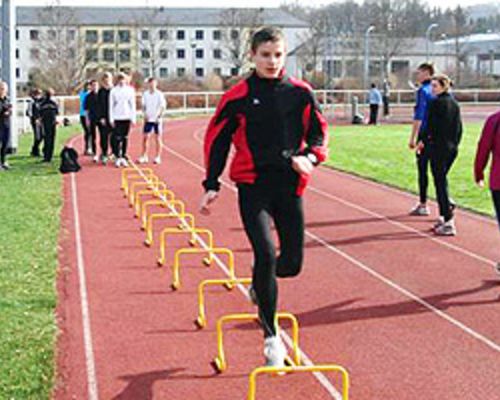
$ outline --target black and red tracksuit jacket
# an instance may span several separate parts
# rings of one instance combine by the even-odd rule
[[[224,94],[207,129],[204,145],[206,176],[203,185],[206,191],[220,189],[219,178],[224,169],[232,142],[235,150],[230,169],[230,178],[237,183],[254,183],[259,175],[270,169],[282,169],[291,168],[291,156],[314,153],[318,164],[327,158],[328,126],[314,97],[311,87],[304,82],[282,73],[280,79],[262,79],[254,72],[251,76],[236,85]],[[297,183],[296,194],[301,196],[309,180],[309,175],[301,175]]]

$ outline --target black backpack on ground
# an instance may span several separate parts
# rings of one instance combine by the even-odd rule
[[[78,162],[78,155],[76,151],[71,147],[65,146],[60,154],[61,160],[60,168],[59,169],[61,173],[78,172],[81,168]]]

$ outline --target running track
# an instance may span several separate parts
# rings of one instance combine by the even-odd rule
[[[500,387],[500,282],[493,274],[492,265],[500,256],[498,232],[494,221],[465,212],[458,212],[458,238],[436,239],[427,234],[433,219],[412,218],[405,215],[416,199],[410,195],[325,168],[318,168],[306,195],[306,258],[301,278],[280,282],[280,309],[292,312],[300,318],[302,351],[315,363],[338,363],[349,369],[352,383],[351,399],[499,399]],[[240,291],[210,290],[207,304],[209,327],[197,332],[192,321],[197,315],[196,286],[203,279],[225,277],[220,267],[203,268],[195,256],[181,271],[183,286],[179,292],[171,292],[169,268],[156,268],[157,244],[149,249],[141,245],[145,237],[119,189],[121,173],[113,167],[98,167],[83,159],[84,168],[78,175],[65,177],[63,220],[58,288],[60,297],[58,309],[61,331],[58,343],[58,383],[55,399],[245,399],[249,371],[262,363],[260,331],[250,324],[235,324],[225,337],[229,370],[217,377],[209,364],[216,353],[215,320],[219,315],[254,311]],[[235,250],[237,276],[249,276],[252,257],[238,218],[234,188],[227,179],[211,217],[198,216],[202,158],[200,142],[207,119],[170,121],[166,128],[164,162],[156,171],[197,216],[197,226],[213,229],[217,245]],[[340,388],[337,376],[294,375],[281,378],[263,378],[258,385],[258,399],[331,399]],[[138,156],[140,135],[133,133],[131,155]],[[167,260],[172,260],[174,248],[186,243],[179,238],[171,241]],[[81,147],[79,138],[74,144]]]

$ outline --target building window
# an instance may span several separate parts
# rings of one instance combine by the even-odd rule
[[[203,59],[204,57],[204,50],[202,49],[196,49],[196,58],[199,59]]]
[[[391,66],[391,72],[394,74],[408,73],[409,71],[410,65],[409,61],[405,60],[399,60],[395,61],[392,61]]]
[[[102,34],[103,36],[103,42],[106,43],[113,43],[114,41],[114,31],[112,30],[104,30]]]
[[[231,76],[238,76],[239,74],[239,68],[237,67],[233,67],[235,68],[231,68]]]
[[[56,31],[51,29],[51,30],[48,31],[48,39],[51,40],[56,40],[57,36],[57,35]]]
[[[20,34],[19,30],[17,28],[16,30],[16,34],[15,32],[16,38],[16,40],[19,40]]]
[[[219,30],[214,30],[213,33],[213,40],[221,40],[221,31]]]
[[[185,68],[181,67],[177,68],[177,77],[184,77],[186,73],[186,72]]]
[[[86,52],[86,61],[89,62],[97,62],[98,60],[98,53],[97,49],[87,49]],[[50,53],[49,56],[50,58]]]
[[[20,57],[20,50],[17,48],[16,47],[15,54],[16,59],[19,59]]]
[[[37,30],[31,30],[29,31],[30,39],[31,40],[39,40],[39,31]]]
[[[183,30],[178,30],[177,33],[177,40],[185,40],[185,31]]]
[[[34,49],[30,49],[30,58],[34,60],[38,60],[40,57],[40,50],[38,49],[32,48]]]
[[[144,40],[149,40],[149,31],[147,30],[142,30],[141,33],[141,39]]]
[[[130,43],[130,31],[128,30],[119,30],[118,33],[120,43]]]
[[[86,42],[87,43],[97,43],[98,41],[98,34],[97,30],[87,30],[85,34]]]
[[[185,50],[183,49],[177,49],[177,58],[180,59],[185,59]]]
[[[150,76],[150,72],[149,68],[143,68],[142,73],[145,78]]]
[[[213,58],[216,59],[221,59],[222,57],[222,53],[221,49],[214,49],[213,52]]]
[[[168,50],[164,49],[160,49],[159,54],[161,59],[167,59],[168,57]]]
[[[230,35],[231,39],[235,40],[239,38],[239,31],[234,29],[230,31],[232,32],[231,33]]]
[[[329,78],[340,78],[342,75],[342,64],[341,60],[326,60],[324,64],[324,69],[326,73]]]
[[[106,48],[108,49],[103,49],[103,60],[106,62],[114,62],[115,60],[115,53],[113,49]]]
[[[164,67],[161,67],[159,70],[159,74],[161,78],[167,78],[168,76],[168,68]]]
[[[197,77],[203,77],[204,75],[204,68],[196,68],[195,73]]]
[[[220,76],[222,76],[222,69],[218,67],[216,68],[214,68],[213,71],[214,74]]]
[[[195,36],[196,40],[204,40],[204,31],[202,30],[196,30],[195,32]]]
[[[16,74],[16,78],[20,78],[21,76],[21,72],[20,68],[16,68],[15,72]]]
[[[67,32],[67,39],[71,41],[75,40],[76,36],[76,31],[72,29]]]
[[[159,36],[160,40],[167,40],[168,38],[168,31],[166,30],[160,30],[159,32]]]
[[[147,49],[142,49],[141,51],[141,55],[142,59],[150,59],[151,55],[149,50]]]
[[[121,49],[119,52],[119,58],[120,62],[129,62],[131,59],[131,54],[130,49]]]

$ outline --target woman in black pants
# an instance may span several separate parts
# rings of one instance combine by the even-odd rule
[[[427,137],[427,144],[431,162],[431,170],[433,175],[439,207],[440,218],[434,227],[434,231],[436,235],[445,236],[452,236],[456,235],[456,230],[453,218],[453,211],[454,207],[449,197],[447,176],[458,154],[458,148],[462,134],[462,124],[459,105],[454,98],[449,92],[451,85],[451,81],[449,77],[445,75],[437,75],[432,78],[431,85],[433,93],[436,97],[429,105],[428,114]]]
[[[283,366],[286,350],[276,328],[277,283],[276,277],[293,277],[299,274],[303,259],[304,225],[303,206],[301,197],[314,166],[326,158],[327,140],[327,124],[320,111],[309,85],[288,76],[283,69],[286,55],[283,33],[275,28],[263,28],[254,34],[251,45],[252,56],[256,69],[250,76],[225,93],[207,130],[204,147],[205,152],[206,178],[203,183],[205,191],[201,204],[202,213],[209,213],[209,204],[217,198],[220,187],[219,177],[223,172],[232,142],[236,150],[231,165],[230,177],[237,183],[241,218],[254,253],[252,288],[254,292],[265,337],[264,350],[267,365],[278,367]],[[274,221],[280,244],[280,253],[277,257],[270,222]]]

